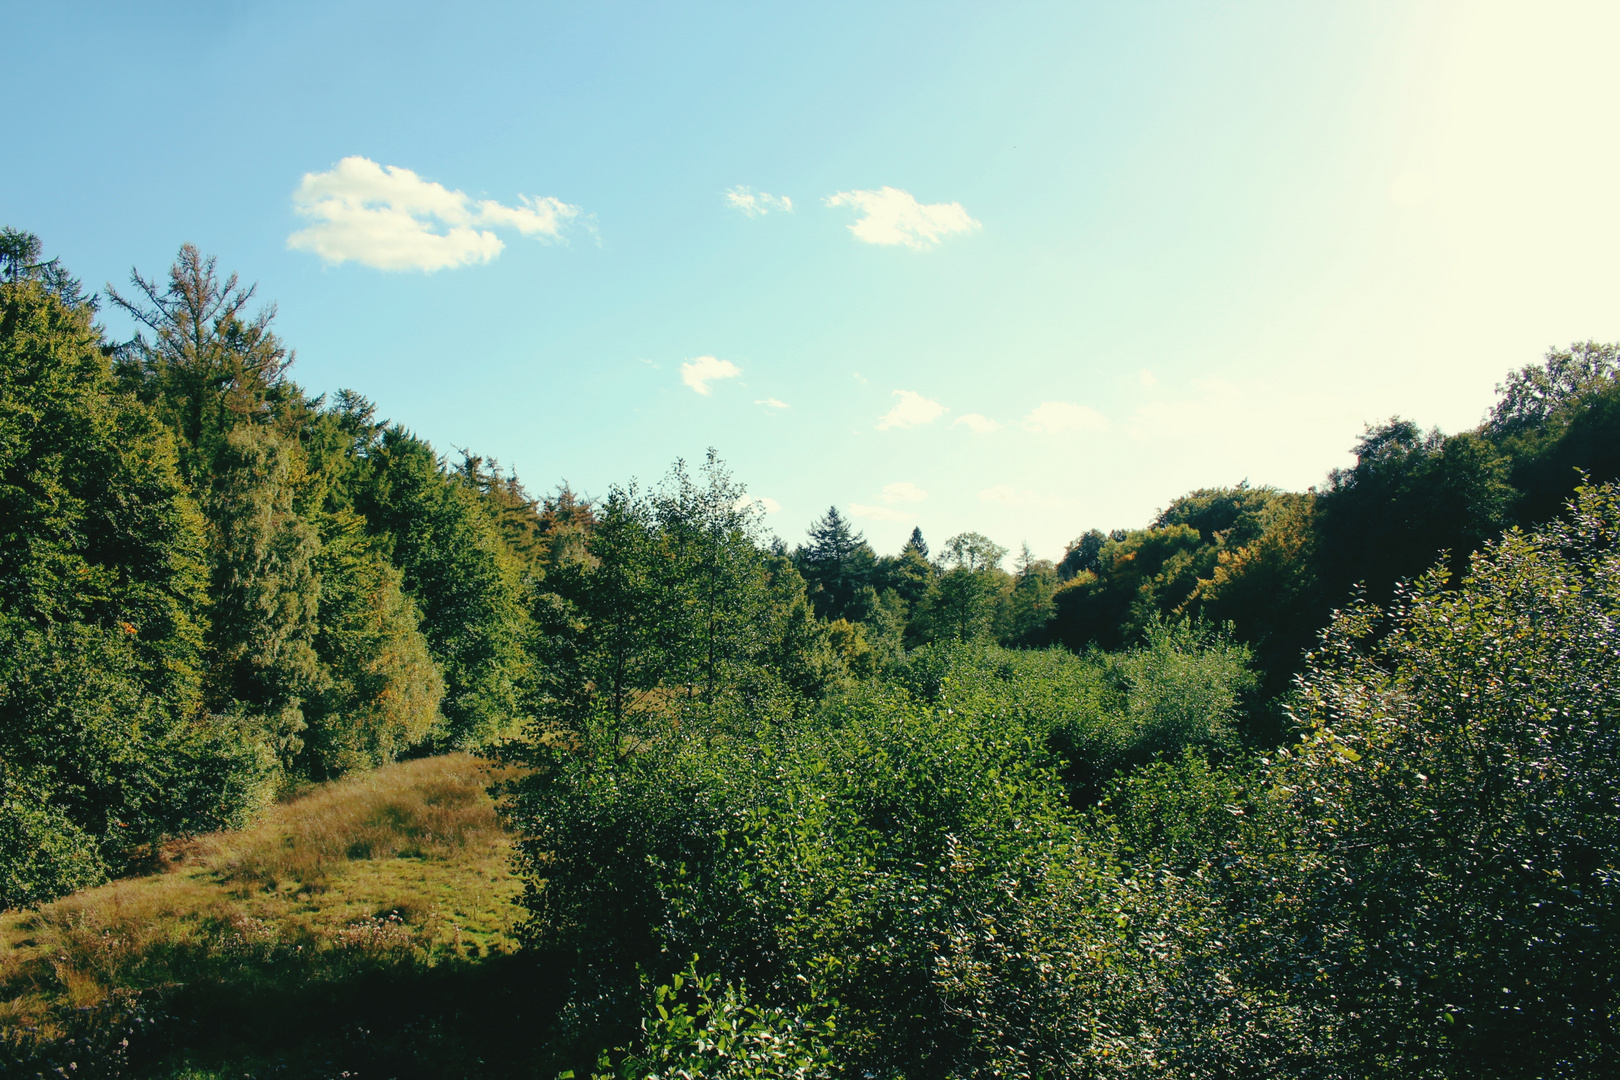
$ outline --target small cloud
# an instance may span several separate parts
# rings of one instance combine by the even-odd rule
[[[903,512],[888,507],[878,506],[872,506],[856,503],[851,503],[850,508],[851,515],[858,518],[882,521],[903,521],[909,517]]]
[[[711,394],[710,381],[740,376],[741,370],[729,361],[718,359],[712,356],[701,356],[681,364],[681,375],[683,383],[706,397]]]
[[[858,372],[852,372],[852,376],[860,385],[866,385],[870,382],[867,378]]]
[[[950,410],[939,403],[925,398],[913,391],[897,390],[892,394],[901,399],[892,410],[880,419],[876,427],[881,430],[897,427],[906,428],[928,424]]]
[[[1016,489],[1009,485],[1004,484],[981,490],[978,494],[981,501],[1009,506],[1058,508],[1068,505],[1068,500],[1058,496],[1046,495],[1033,491]]]
[[[294,212],[315,223],[288,236],[290,249],[312,252],[333,265],[352,260],[376,269],[431,271],[493,260],[505,245],[490,228],[513,229],[524,236],[560,240],[563,225],[581,216],[581,209],[554,198],[518,196],[520,205],[508,206],[492,200],[474,200],[461,191],[448,189],[399,166],[382,166],[364,157],[350,156],[325,173],[306,173],[293,197]]]
[[[1047,434],[1055,434],[1072,431],[1104,430],[1109,426],[1107,418],[1095,410],[1085,406],[1062,402],[1044,402],[1031,411],[1025,420],[1024,426],[1030,430]]]
[[[726,204],[751,218],[760,216],[775,210],[789,213],[793,212],[792,198],[785,196],[774,196],[764,192],[756,193],[746,186],[738,186],[725,191]]]
[[[882,497],[885,502],[891,504],[898,502],[912,503],[924,500],[928,493],[912,482],[897,482],[886,485],[882,490]]]
[[[909,192],[886,186],[878,190],[860,190],[840,192],[823,200],[828,207],[849,206],[864,215],[849,228],[857,239],[867,243],[882,245],[902,244],[917,250],[924,250],[935,245],[945,236],[980,229],[981,223],[971,218],[959,203],[920,204]]]
[[[780,513],[781,507],[780,503],[770,497],[758,497],[745,494],[739,497],[733,505],[736,510],[744,510],[750,507],[757,507],[766,514]]]
[[[953,422],[953,426],[964,425],[976,434],[985,434],[997,430],[1000,426],[997,422],[979,414],[974,413],[963,415]]]
[[[1141,369],[1139,376],[1139,382],[1142,387],[1150,389],[1158,385],[1159,379],[1150,371],[1146,369]]]
[[[778,410],[790,408],[788,404],[780,400],[773,397],[755,400],[754,404],[764,406],[769,409]]]

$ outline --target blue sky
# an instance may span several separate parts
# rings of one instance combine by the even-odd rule
[[[1608,73],[1620,36],[1620,10],[1608,5],[1194,3],[914,4],[24,4],[0,0],[10,84],[0,221],[33,231],[91,286],[162,271],[188,240],[259,286],[311,392],[356,388],[444,451],[463,446],[510,463],[537,493],[565,480],[589,493],[717,447],[790,543],[832,502],[851,512],[879,550],[895,550],[916,523],[935,544],[966,528],[1049,557],[1085,528],[1139,525],[1184,490],[1245,480],[1302,489],[1342,462],[1363,425],[1398,413],[1452,431],[1478,422],[1503,374],[1572,339],[1620,339],[1620,219],[1614,188],[1620,88]]]

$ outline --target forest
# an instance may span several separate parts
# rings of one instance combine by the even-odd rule
[[[1181,494],[1139,529],[1077,529],[1061,561],[1010,552],[973,531],[879,555],[835,506],[796,544],[773,536],[718,453],[590,498],[565,486],[534,495],[514,473],[470,451],[446,456],[353,390],[311,397],[291,377],[294,356],[254,291],[188,244],[166,271],[93,296],[27,232],[0,233],[0,909],[27,911],[146,872],[169,844],[270,821],[293,795],[459,754],[484,760],[510,848],[514,949],[497,958],[523,1026],[477,1061],[448,1023],[386,1030],[323,1075],[686,1077],[1601,1077],[1620,1057],[1620,344],[1576,343],[1506,374],[1479,427],[1448,435],[1398,416],[1364,431],[1347,466],[1304,493],[1242,483]],[[189,986],[221,986],[241,928],[165,959],[169,972],[102,1003],[71,999],[0,1037],[0,1067],[71,1075],[240,1076],[227,1062],[177,1072],[174,1042],[107,1019],[116,1008],[160,1033]],[[415,987],[441,961],[427,948],[397,954],[379,977]],[[97,318],[115,309],[142,329],[114,342]],[[270,942],[255,964],[314,963]],[[389,1038],[430,1056],[382,1065]],[[0,998],[21,980],[0,956]],[[92,1034],[126,1032],[109,1051]]]

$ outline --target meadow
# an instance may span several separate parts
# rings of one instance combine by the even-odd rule
[[[72,1075],[123,1074],[201,1078],[252,1075],[314,1076],[373,1070],[397,1048],[405,1074],[418,1065],[435,1075],[457,1075],[445,1057],[471,1068],[504,1040],[486,1038],[489,1024],[511,1012],[497,1002],[512,974],[519,883],[509,867],[510,842],[487,789],[507,774],[468,754],[451,754],[400,763],[291,793],[250,828],[167,842],[149,851],[143,872],[38,907],[0,915],[0,1026],[6,1033],[0,1060],[22,1074],[76,1062]],[[475,1037],[486,1044],[477,1053],[460,1053]]]

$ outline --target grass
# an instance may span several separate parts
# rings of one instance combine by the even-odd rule
[[[178,841],[150,854],[149,873],[112,882],[33,910],[0,913],[0,1031],[37,1046],[75,1034],[90,1016],[138,1005],[164,1018],[136,1075],[206,1077],[322,1074],[327,1061],[364,1064],[369,1076],[392,1040],[450,1052],[459,1043],[450,1021],[477,1007],[485,1014],[534,1005],[535,976],[514,953],[515,899],[522,887],[508,869],[509,842],[486,788],[498,777],[489,765],[464,754],[401,763],[310,789],[278,805],[251,829]],[[421,1075],[483,1075],[421,1061]],[[390,1065],[390,1075],[412,1075],[415,1065]]]

